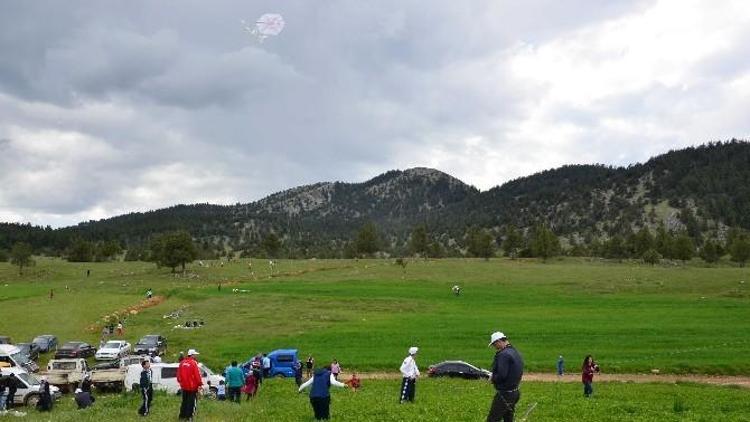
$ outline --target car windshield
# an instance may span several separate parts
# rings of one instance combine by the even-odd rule
[[[46,343],[46,339],[43,337],[35,337],[32,341],[33,343],[37,343],[37,344],[41,343],[42,344]]]
[[[66,343],[60,348],[63,349],[76,349],[78,348],[80,343]]]
[[[28,356],[27,355],[20,352],[15,354],[11,355],[12,359],[17,363],[21,365],[25,364],[29,362]]]
[[[104,346],[103,348],[113,348],[115,349],[120,348],[121,344],[120,342],[107,342]]]
[[[27,373],[20,373],[15,375],[23,381],[25,381],[28,385],[32,386],[39,385],[40,383],[38,379],[32,375],[31,375]]]
[[[77,366],[76,362],[74,361],[68,361],[66,362],[53,362],[52,365],[52,369],[55,370],[75,370]]]
[[[156,345],[157,343],[157,338],[153,337],[143,337],[139,342],[139,344],[150,345]]]

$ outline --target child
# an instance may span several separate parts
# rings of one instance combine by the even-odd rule
[[[352,373],[352,375],[350,379],[345,382],[345,384],[351,388],[353,392],[356,392],[361,386],[361,380],[358,378],[356,373]]]
[[[217,397],[219,401],[225,401],[226,399],[226,388],[225,381],[221,379],[217,388]]]

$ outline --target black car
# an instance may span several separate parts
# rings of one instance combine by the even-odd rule
[[[430,366],[428,370],[428,376],[435,377],[444,376],[451,377],[455,377],[467,379],[486,379],[490,378],[491,374],[489,371],[476,367],[468,363],[461,361],[446,361]]]
[[[15,345],[20,349],[21,349],[21,353],[26,354],[30,360],[34,360],[34,361],[38,360],[40,351],[38,346],[34,343],[19,343]]]
[[[96,353],[96,349],[87,343],[83,342],[67,342],[58,348],[54,356],[55,359],[68,358],[83,358],[87,357],[92,356]]]
[[[134,353],[137,354],[162,355],[166,352],[167,344],[166,338],[160,335],[146,335],[139,340],[134,347]]]
[[[58,341],[55,335],[41,335],[36,337],[31,341],[39,347],[40,352],[45,353],[56,349],[58,345]]]

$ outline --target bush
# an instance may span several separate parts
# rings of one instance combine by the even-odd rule
[[[645,264],[646,263],[652,265],[659,263],[662,258],[661,254],[654,249],[649,249],[643,253],[642,258]]]

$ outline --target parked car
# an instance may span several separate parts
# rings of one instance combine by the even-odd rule
[[[96,349],[92,346],[87,343],[74,341],[75,342],[68,342],[59,347],[56,352],[54,356],[55,359],[68,358],[83,358],[87,357],[92,356],[96,353]]]
[[[0,336],[0,344],[13,344],[12,341],[11,337],[7,336]]]
[[[56,349],[58,345],[58,341],[55,335],[42,335],[35,337],[31,342],[38,345],[41,352],[45,353]]]
[[[156,363],[151,365],[152,373],[152,385],[155,390],[162,390],[172,394],[180,394],[180,388],[176,378],[179,363]],[[216,398],[217,387],[221,381],[225,380],[223,376],[214,373],[207,367],[201,363],[198,363],[203,381],[203,385],[201,388],[201,393],[210,398]],[[142,370],[141,365],[129,365],[125,380],[125,389],[128,391],[139,391],[139,386],[140,374]]]
[[[100,362],[93,366],[93,370],[100,370],[113,369],[124,368],[131,365],[135,364],[140,365],[143,359],[149,359],[147,357],[136,355],[127,355],[117,360],[107,361]]]
[[[160,335],[146,335],[139,340],[136,344],[134,348],[134,353],[137,354],[163,355],[166,351],[167,347],[167,342],[166,338]]]
[[[269,375],[271,377],[275,376],[294,377],[294,366],[298,359],[298,353],[297,349],[277,349],[267,354],[267,356],[271,362],[271,367]],[[252,364],[254,358],[252,356],[250,359],[241,365],[241,367],[246,374],[251,370]]]
[[[29,372],[37,372],[39,369],[38,365],[33,361],[29,359],[27,355],[22,353],[21,349],[14,345],[6,344],[2,344],[0,347],[0,367],[19,367],[24,369]]]
[[[15,345],[21,349],[22,353],[26,354],[29,358],[29,359],[34,361],[38,360],[40,351],[39,346],[34,343],[19,343]]]
[[[115,360],[120,358],[128,354],[131,350],[131,344],[124,340],[110,340],[101,347],[95,354],[95,360]]]
[[[445,361],[440,363],[430,366],[428,370],[428,376],[435,377],[445,376],[450,377],[455,377],[467,379],[486,379],[490,378],[491,374],[489,371],[477,367],[462,361]]]
[[[33,375],[20,368],[15,367],[2,370],[2,382],[10,382],[11,378],[16,383],[16,393],[13,400],[15,405],[22,403],[31,408],[35,407],[39,400],[40,394],[40,381]],[[54,386],[50,386],[50,393],[54,400],[60,399],[61,394],[60,389]],[[14,373],[15,377],[9,377],[10,373]]]

